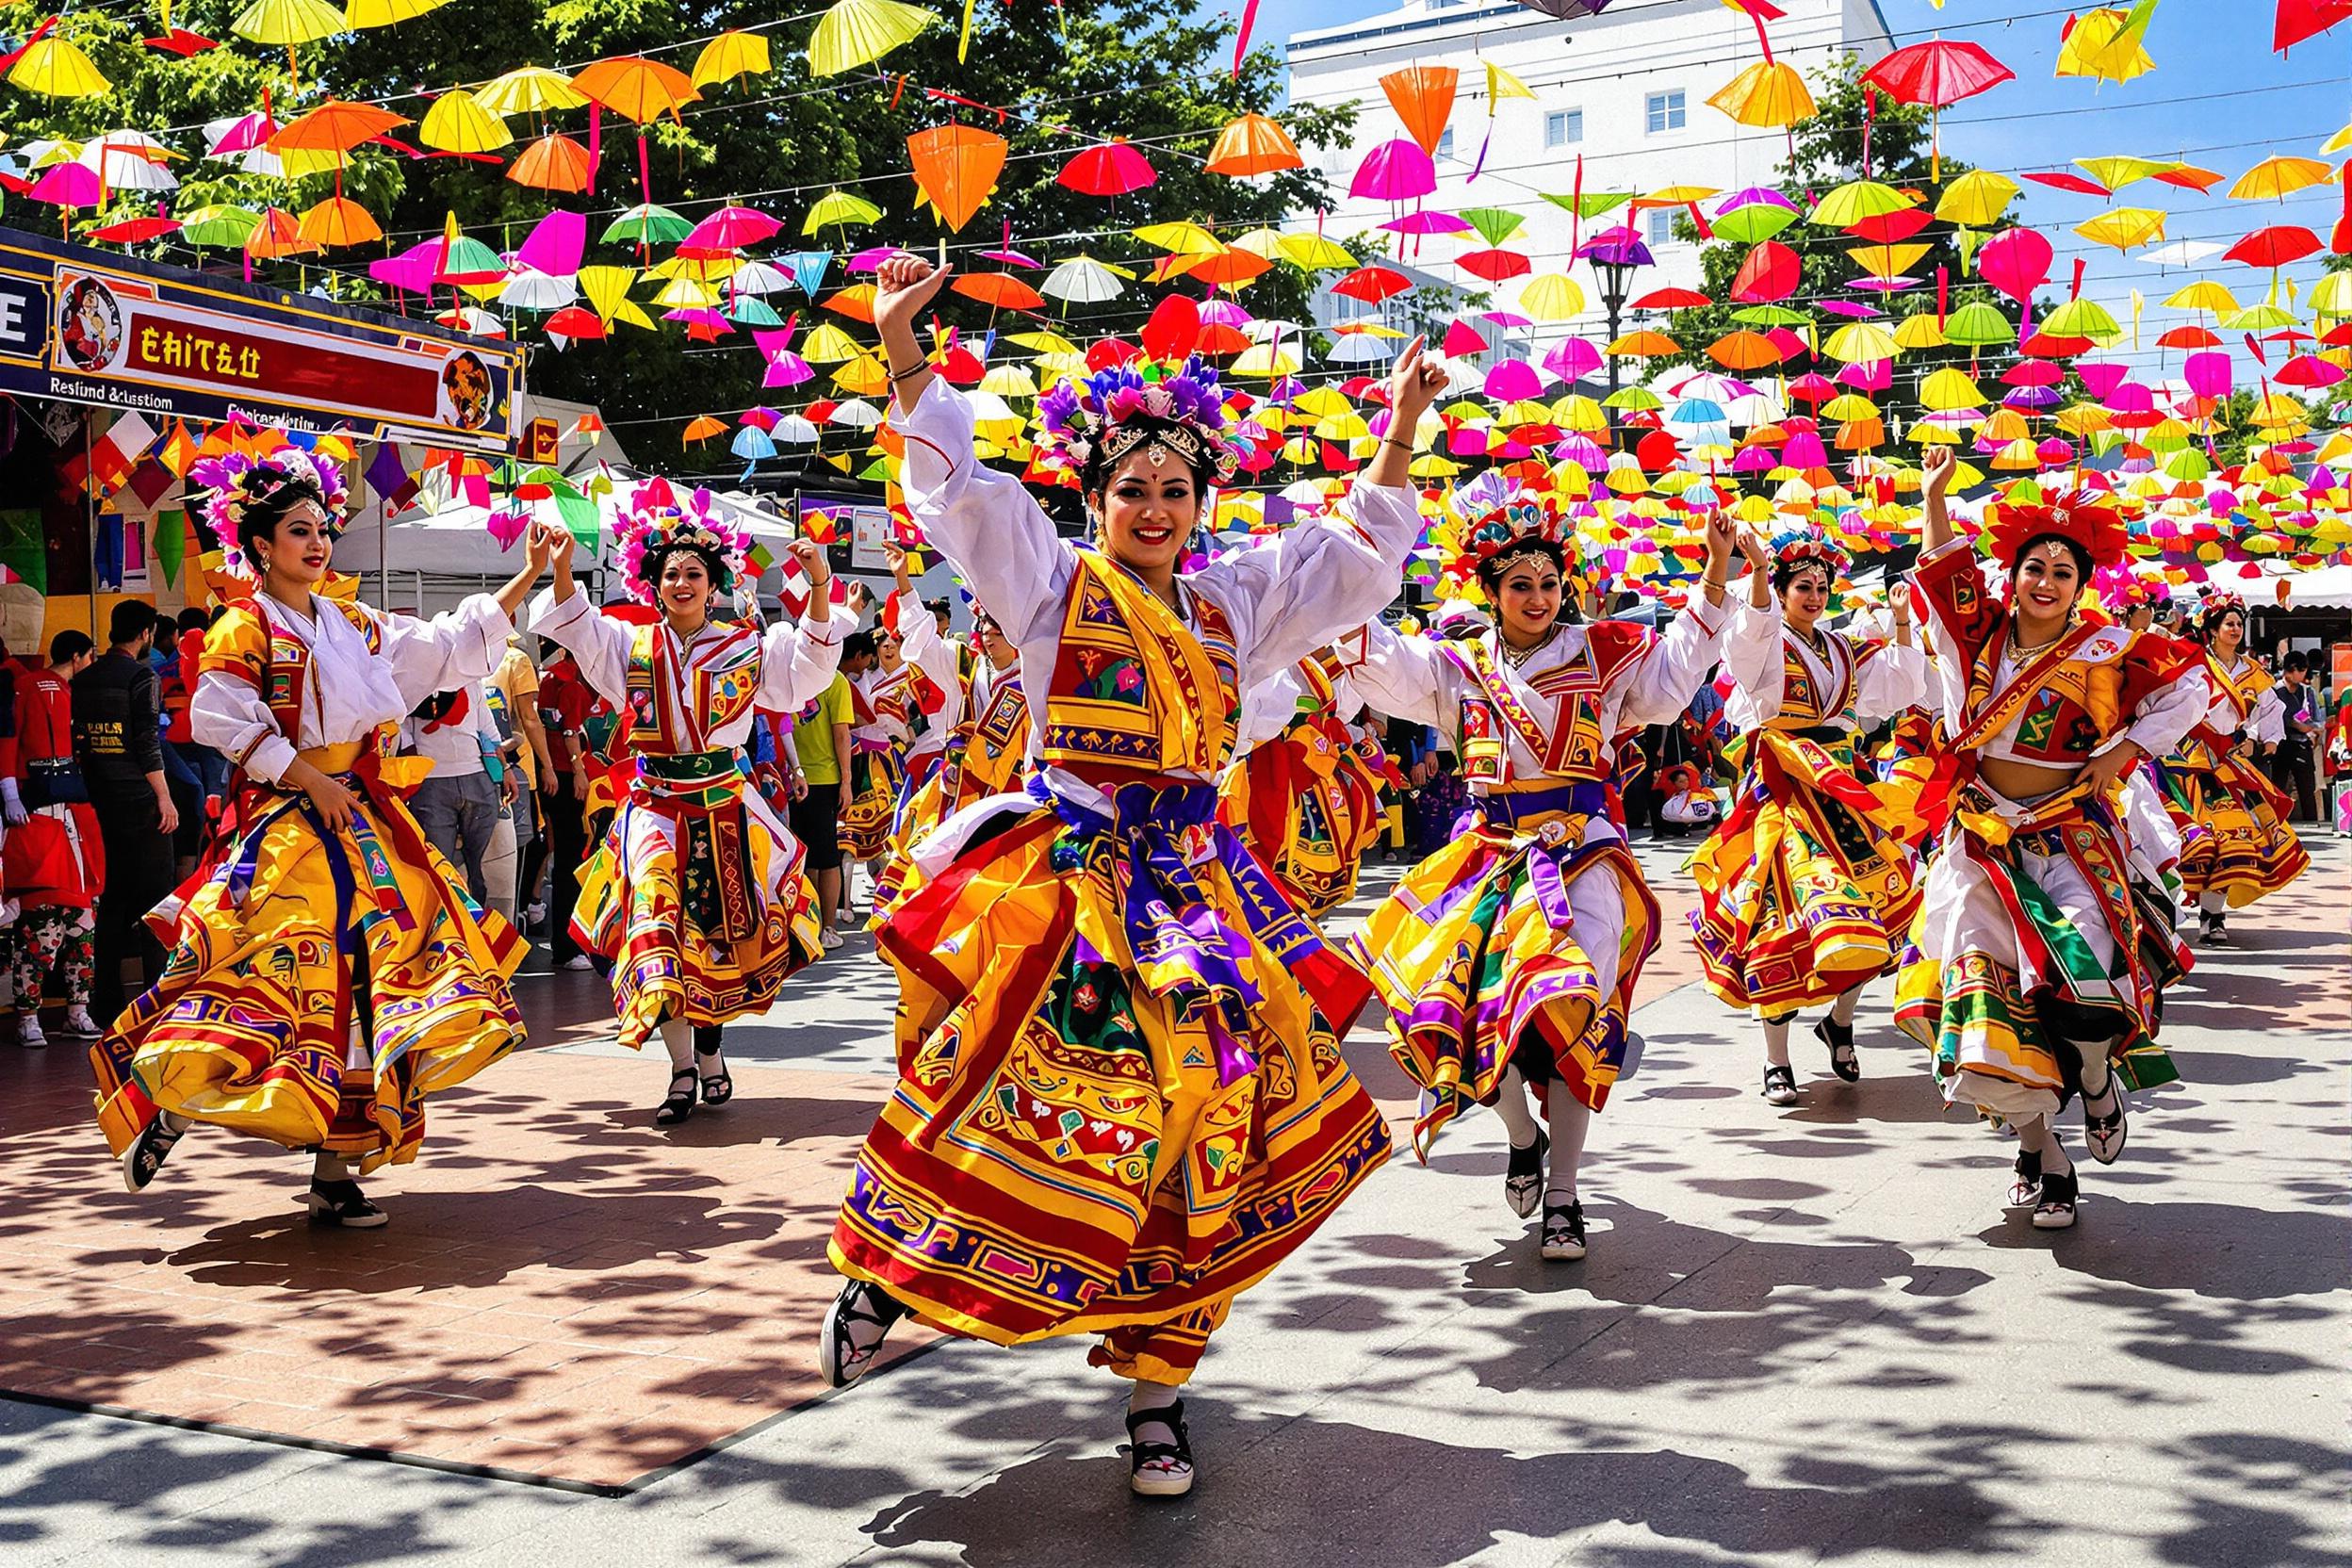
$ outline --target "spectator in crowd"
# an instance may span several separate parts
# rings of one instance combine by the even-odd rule
[[[580,891],[579,879],[594,846],[588,831],[587,805],[592,760],[586,727],[600,701],[582,680],[567,650],[544,639],[538,682],[538,700],[549,770],[543,797],[550,867],[548,933],[554,964],[561,969],[588,971],[594,964],[573,938],[569,927]]]
[[[839,671],[819,698],[793,717],[792,746],[798,762],[787,825],[807,850],[806,867],[816,890],[827,950],[843,945],[836,926],[843,891],[843,855],[839,827],[841,811],[847,802],[847,770],[853,705],[848,677]],[[864,646],[864,661],[871,663],[873,653],[870,639]],[[856,633],[843,645],[858,642]]]
[[[2291,799],[2287,821],[2317,823],[2321,820],[2316,771],[2317,744],[2324,727],[2324,704],[2316,687],[2309,680],[2310,660],[2301,652],[2291,652],[2283,660],[2282,676],[2277,691],[2283,707],[2283,734],[2268,760],[2272,781]]]
[[[488,686],[502,695],[512,729],[517,762],[515,779],[510,782],[510,798],[514,811],[521,862],[517,898],[518,928],[527,931],[546,916],[541,897],[547,862],[548,834],[540,798],[554,792],[557,780],[541,710],[540,678],[518,633],[510,639],[509,652]]]
[[[500,817],[499,790],[487,770],[486,756],[497,752],[499,742],[480,681],[426,698],[412,713],[403,733],[410,749],[433,761],[433,771],[412,795],[411,810],[427,838],[464,876],[469,892],[477,906],[490,907],[484,867]]]
[[[163,767],[159,682],[147,662],[156,629],[155,611],[141,602],[118,602],[109,615],[109,648],[71,679],[71,702],[74,754],[97,818],[106,871],[96,912],[93,1003],[102,1021],[114,1019],[125,1005],[122,966],[128,956],[139,959],[145,988],[160,978],[165,953],[142,918],[170,892],[179,816]]]
[[[17,675],[17,730],[5,773],[0,773],[0,806],[8,827],[1,858],[8,895],[19,905],[10,962],[20,1045],[38,1048],[47,1042],[41,1024],[41,1005],[52,976],[68,1007],[61,1027],[64,1034],[93,1039],[101,1032],[90,1010],[93,978],[93,905],[103,873],[99,831],[74,752],[71,682],[95,657],[91,639],[70,629],[52,639],[48,666]]]

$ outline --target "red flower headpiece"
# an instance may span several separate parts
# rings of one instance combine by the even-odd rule
[[[1817,538],[1802,537],[1778,546],[1775,550],[1776,564],[1789,568],[1817,564],[1826,569],[1833,590],[1850,568],[1850,561],[1846,554],[1825,541]]]
[[[2201,629],[2209,631],[2217,626],[2224,615],[2234,611],[2244,616],[2248,612],[2244,596],[2232,592],[2210,592],[2200,600],[2198,612],[2198,625]]]
[[[2037,537],[2056,534],[2084,551],[2094,568],[2116,564],[2124,558],[2129,535],[2124,519],[2105,498],[2080,489],[2049,505],[1997,503],[1987,511],[1991,520],[1988,537],[1994,557],[2005,567],[2014,567],[2025,547]]]

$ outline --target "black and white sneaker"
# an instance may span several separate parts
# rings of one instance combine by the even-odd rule
[[[138,1194],[153,1182],[172,1150],[185,1134],[186,1128],[174,1131],[166,1128],[160,1114],[142,1128],[120,1159],[126,1191]]]
[[[388,1215],[366,1196],[356,1182],[349,1179],[326,1181],[314,1177],[305,1201],[312,1223],[350,1229],[375,1229],[388,1224]]]
[[[1543,1191],[1544,1158],[1548,1149],[1548,1136],[1539,1128],[1534,1143],[1525,1148],[1512,1146],[1510,1151],[1505,1186],[1507,1201],[1517,1217],[1525,1218],[1536,1211]]]

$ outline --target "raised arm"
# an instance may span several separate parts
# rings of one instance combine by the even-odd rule
[[[1458,670],[1427,637],[1404,635],[1377,621],[1364,626],[1361,636],[1344,639],[1339,645],[1348,674],[1365,702],[1383,714],[1432,727],[1447,736],[1459,723]]]
[[[1923,517],[1922,554],[1932,552],[1950,543],[1953,537],[1947,507],[1947,492],[1956,469],[1956,457],[1951,446],[1937,444],[1928,448],[1922,455]]]
[[[1722,655],[1723,640],[1730,615],[1725,591],[1735,545],[1753,571],[1762,575],[1768,556],[1763,542],[1719,512],[1710,515],[1707,527],[1707,562],[1700,584],[1701,591],[1634,662],[1625,678],[1620,721],[1622,725],[1669,724],[1677,720]]]

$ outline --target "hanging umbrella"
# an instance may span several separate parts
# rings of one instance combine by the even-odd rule
[[[1158,177],[1144,155],[1120,139],[1084,150],[1070,160],[1056,175],[1056,183],[1086,195],[1110,198],[1152,186]]]
[[[2014,73],[1984,49],[1973,43],[1949,41],[1938,39],[1895,50],[1864,74],[1864,82],[1878,88],[1900,104],[1931,108],[1932,182],[1940,183],[1940,110],[2014,78]]]
[[[1768,337],[1753,332],[1740,331],[1723,335],[1708,346],[1707,351],[1709,356],[1727,369],[1745,372],[1763,369],[1781,363],[1784,357],[1777,346]]]
[[[1356,258],[1344,248],[1318,234],[1283,235],[1275,247],[1282,258],[1307,271],[1356,267]]]
[[[826,225],[870,224],[878,221],[883,215],[881,208],[867,199],[846,191],[833,190],[825,194],[813,204],[804,223],[803,234],[812,234]]]
[[[242,207],[218,204],[204,205],[184,213],[181,221],[181,235],[194,245],[242,247],[260,220],[258,214]]]
[[[390,25],[420,16],[446,5],[449,0],[348,0],[347,10],[351,25],[356,28],[369,28]]]
[[[1414,65],[1388,73],[1380,78],[1380,86],[1413,140],[1426,155],[1434,156],[1445,133],[1458,91],[1459,71],[1452,66]]]
[[[1366,266],[1350,272],[1331,286],[1333,294],[1375,305],[1409,290],[1413,286],[1402,273],[1378,266]]]
[[[1123,289],[1122,279],[1132,279],[1134,272],[1082,256],[1058,263],[1037,286],[1042,295],[1074,303],[1101,303],[1119,298]]]
[[[181,231],[181,221],[160,213],[154,215],[139,216],[100,226],[89,231],[89,237],[104,242],[128,245],[146,242]]]
[[[2261,230],[2247,237],[2225,253],[2225,259],[2257,267],[2278,268],[2291,265],[2319,252],[2323,248],[2318,237],[2311,230],[2293,225],[2280,225]]]
[[[488,155],[513,143],[514,136],[503,118],[485,109],[470,91],[456,88],[436,96],[418,127],[418,141],[437,150],[466,155]]]
[[[762,34],[743,30],[728,30],[713,36],[699,53],[691,74],[692,83],[697,88],[714,86],[738,78],[768,74],[772,70],[769,42]]]
[[[1995,223],[2022,188],[2017,182],[1992,171],[1975,170],[1962,175],[1948,187],[1934,211],[1936,218],[1957,224],[1983,227]]]
[[[1712,227],[1719,237],[1740,244],[1756,244],[1774,237],[1802,216],[1794,204],[1779,192],[1766,188],[1751,188],[1730,195],[1719,204]]]
[[[947,124],[914,133],[906,139],[919,194],[951,231],[959,231],[994,191],[1006,159],[1008,145],[1004,137],[968,125]]]
[[[2087,239],[2123,252],[2164,239],[2167,214],[2162,210],[2126,207],[2110,209],[2077,226],[2074,232]]]
[[[2272,155],[2252,167],[2233,184],[2227,194],[2233,200],[2282,200],[2289,194],[2329,180],[2334,172],[2328,163],[2309,158]]]
[[[555,310],[570,305],[579,295],[576,278],[569,276],[554,276],[525,267],[516,270],[500,288],[498,297],[500,303],[527,310]]]
[[[1747,68],[1706,102],[1739,123],[1755,127],[1786,129],[1813,117],[1817,106],[1801,74],[1785,60],[1759,60]]]
[[[575,74],[572,86],[594,104],[620,114],[636,124],[642,197],[650,201],[646,125],[665,114],[682,127],[678,111],[683,105],[699,99],[700,93],[686,74],[673,67],[636,55],[598,59]]]
[[[694,225],[680,242],[680,252],[716,254],[764,242],[781,230],[782,221],[748,206],[730,204],[719,208]]]
[[[320,248],[318,243],[301,235],[299,220],[292,215],[273,206],[266,209],[243,244],[245,253],[252,259],[264,260],[317,253]]]
[[[1874,181],[1858,180],[1836,188],[1820,200],[1809,218],[1818,226],[1841,229],[1918,204],[1916,198]]]
[[[98,172],[103,187],[109,191],[168,191],[178,188],[179,180],[167,169],[134,147],[116,142],[116,132],[86,145],[75,160]]]
[[[811,74],[821,76],[845,73],[872,63],[916,37],[941,18],[930,10],[896,0],[838,0],[818,22],[807,49]]]
[[[297,228],[300,237],[323,249],[368,243],[382,239],[384,234],[377,220],[356,203],[341,197],[332,197],[315,204],[302,215]]]
[[[949,286],[956,292],[998,309],[1031,310],[1040,308],[1044,302],[1037,290],[1011,274],[1002,272],[960,273]]]
[[[1303,167],[1303,160],[1291,138],[1277,122],[1261,115],[1246,113],[1222,128],[1205,166],[1208,172],[1238,178],[1282,172]]]
[[[2158,0],[2137,0],[2129,12],[2114,7],[2102,7],[2082,15],[2064,36],[2054,73],[2057,76],[2083,76],[2122,83],[2155,68],[2143,41]]]
[[[344,10],[322,0],[254,0],[231,22],[231,30],[254,42],[284,46],[287,52],[289,75],[299,80],[296,46],[335,37],[352,29]]]
[[[532,114],[581,107],[589,99],[573,86],[570,78],[558,72],[530,64],[502,74],[485,86],[475,95],[483,108],[499,115]]]
[[[1350,182],[1349,195],[1377,201],[1402,202],[1428,194],[1436,188],[1435,168],[1429,155],[1412,140],[1393,139],[1375,146],[1364,157]]]
[[[62,98],[94,97],[112,90],[112,84],[80,48],[69,40],[43,36],[24,46],[8,70],[8,80],[20,89],[45,96]]]
[[[1519,309],[1538,320],[1549,322],[1567,321],[1581,314],[1586,307],[1586,297],[1580,286],[1565,274],[1550,273],[1531,278],[1521,289],[1517,302]]]
[[[556,191],[578,193],[589,188],[593,163],[585,145],[552,131],[531,141],[508,169],[505,178],[519,185]]]

